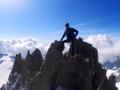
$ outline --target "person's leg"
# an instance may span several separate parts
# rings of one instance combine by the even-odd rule
[[[62,43],[67,43],[71,41],[67,39],[65,40],[63,40]]]
[[[69,43],[70,41],[71,45],[71,54],[73,58],[74,54],[74,43],[72,39],[71,40],[69,39],[65,39],[67,40],[63,40],[62,43],[64,44],[65,43]]]

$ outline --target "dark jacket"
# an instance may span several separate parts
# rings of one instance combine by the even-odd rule
[[[78,31],[76,29],[72,28],[67,28],[64,33],[61,39],[61,42],[63,40],[65,36],[67,36],[67,40],[71,41],[72,39],[73,41],[74,37],[75,39],[78,34]]]

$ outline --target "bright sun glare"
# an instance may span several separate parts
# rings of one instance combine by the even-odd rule
[[[23,7],[27,5],[27,1],[29,0],[0,0],[0,8],[4,8],[2,9],[7,8],[5,9],[14,8],[19,8]]]

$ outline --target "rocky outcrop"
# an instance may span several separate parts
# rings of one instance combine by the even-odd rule
[[[42,64],[43,60],[41,53],[37,48],[31,55],[29,51],[28,50],[27,56],[25,60],[21,58],[21,54],[17,54],[15,58],[15,62],[14,63],[13,68],[10,74],[9,79],[6,85],[5,86],[4,84],[0,90],[25,90],[25,86],[26,88],[28,84],[31,79],[37,71],[39,71]]]
[[[108,79],[107,80],[106,74],[106,70],[102,68],[102,66],[98,61],[98,54],[97,49],[92,46],[92,45],[88,43],[83,41],[82,38],[81,38],[74,40],[70,46],[70,47],[69,51],[64,54],[62,52],[64,49],[64,44],[58,41],[56,41],[53,43],[51,45],[46,55],[45,60],[43,60],[41,54],[39,50],[37,48],[31,55],[29,51],[25,60],[21,60],[21,56],[20,54],[16,56],[16,59],[13,69],[9,78],[9,83],[8,81],[7,85],[4,85],[1,90],[6,90],[5,88],[7,87],[7,90],[21,90],[20,87],[23,90],[118,90],[115,86],[116,78],[113,76],[112,76]],[[13,85],[15,86],[11,89],[8,88],[10,88],[13,86]]]
[[[62,52],[64,48],[64,45],[60,44],[58,41],[54,41],[56,42],[52,43],[46,55],[46,57],[44,62],[39,72],[34,75],[36,76],[34,76],[32,81],[31,79],[31,82],[28,87],[27,90],[53,90],[52,87],[54,86],[54,82],[56,75],[59,71],[60,61],[62,60],[62,56],[63,56]]]
[[[29,51],[28,51],[25,61],[25,63],[23,67],[24,68],[22,74],[23,80],[24,82],[23,83],[25,84],[22,84],[26,86],[25,87],[27,86],[29,82],[37,71],[39,71],[42,64],[43,60],[41,53],[37,48],[31,55]]]
[[[71,45],[71,46],[68,52],[66,52],[63,56],[62,51],[64,47],[65,46],[60,43],[62,42],[59,42],[55,41],[50,47],[46,56],[45,62],[44,63],[41,68],[41,69],[35,76],[29,85],[27,89],[28,90],[99,90],[97,89],[102,90],[100,87],[101,83],[105,82],[105,80],[107,80],[106,74],[106,70],[102,68],[102,66],[98,61],[98,54],[97,49],[95,49],[92,45],[85,42],[80,38],[79,39],[74,41],[73,44],[74,46]],[[107,85],[108,88],[110,84],[113,87],[115,87],[115,84],[113,84],[107,83],[108,87]],[[115,89],[116,88],[112,89],[103,89],[106,90],[117,90],[117,88]],[[72,55],[74,52],[74,56]]]
[[[116,76],[113,75],[108,78],[110,79],[106,79],[99,85],[98,90],[119,90],[117,89],[119,88],[115,87],[116,81]]]

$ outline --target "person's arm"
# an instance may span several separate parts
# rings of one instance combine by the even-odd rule
[[[78,34],[78,30],[74,29],[73,29],[75,33],[75,38]]]
[[[78,34],[78,31],[76,29],[75,33],[76,32],[75,36],[79,35]]]
[[[66,31],[65,31],[60,41],[62,41],[64,38],[66,34]]]

